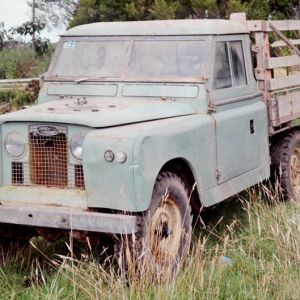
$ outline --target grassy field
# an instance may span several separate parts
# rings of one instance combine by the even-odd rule
[[[41,56],[37,56],[33,50],[29,48],[11,49],[5,49],[0,52],[0,79],[28,78],[37,77],[42,74],[46,71],[49,65],[53,51],[52,47],[45,55]]]
[[[132,276],[128,279],[123,275],[118,274],[115,268],[106,260],[99,262],[96,254],[91,253],[87,248],[80,257],[70,250],[70,245],[63,241],[52,244],[47,243],[42,240],[32,240],[33,246],[29,252],[23,254],[19,252],[4,258],[0,270],[0,299],[189,299],[300,299],[300,204],[293,202],[278,202],[276,197],[271,197],[271,203],[266,202],[259,193],[260,189],[248,191],[238,198],[203,213],[202,218],[195,227],[191,253],[177,277],[174,279],[156,283],[146,276],[139,278]],[[229,257],[233,263],[232,267],[223,262],[223,256]]]
[[[37,56],[32,49],[27,48],[23,49],[5,49],[0,52],[0,79],[34,78],[44,73],[48,68],[53,51],[52,47],[44,56]],[[39,90],[39,86],[31,83],[24,89],[20,89],[15,87],[11,89],[4,89],[0,90],[0,105],[7,103],[11,103],[11,109],[14,110],[19,109],[26,105],[32,105],[37,98]]]

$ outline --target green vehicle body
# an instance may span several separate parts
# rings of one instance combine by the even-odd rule
[[[194,205],[209,207],[230,197],[270,176],[270,162],[267,108],[253,75],[249,35],[246,29],[236,22],[221,20],[182,20],[178,21],[161,21],[91,24],[70,29],[62,36],[48,72],[44,77],[37,104],[30,108],[0,116],[2,148],[1,152],[0,223],[39,227],[60,228],[115,233],[130,233],[135,230],[135,215],[149,208],[155,181],[161,171],[168,168],[181,170],[182,177],[194,186]],[[66,43],[72,47],[80,40],[92,41],[98,39],[160,41],[205,41],[205,66],[197,78],[174,78],[133,79],[125,76],[119,79],[111,78],[90,79],[80,78],[56,78],[51,75]],[[30,184],[30,176],[23,170],[24,183],[12,185],[12,162],[20,162],[26,167],[30,161],[28,128],[33,124],[62,125],[68,129],[68,143],[77,132],[85,135],[81,162],[75,159],[68,148],[68,166],[83,165],[85,189],[53,187]],[[213,85],[216,44],[222,42],[241,42],[244,58],[246,84],[239,86],[234,83],[228,88],[215,89]],[[5,149],[5,137],[14,130],[23,136],[27,146],[24,155],[13,159]],[[115,153],[123,151],[128,159],[123,163],[105,160],[105,153],[109,150]]]

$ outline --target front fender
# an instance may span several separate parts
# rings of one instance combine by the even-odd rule
[[[133,175],[132,152],[135,137],[128,137],[124,138],[120,136],[120,130],[110,129],[101,129],[92,131],[86,136],[83,151],[83,164],[85,179],[85,184],[88,207],[98,207],[126,211],[136,211]],[[115,152],[122,151],[126,153],[127,159],[125,163],[119,163],[114,160],[113,162],[107,162],[104,158],[104,153],[108,150]]]
[[[157,177],[162,167],[169,161],[176,158],[182,158],[190,165],[194,173],[200,199],[204,190],[216,185],[215,171],[216,167],[214,128],[214,124],[211,117],[199,114],[183,117],[173,118],[104,129],[94,130],[89,133],[85,139],[83,153],[83,161],[88,207],[97,207],[134,212],[140,212],[148,209],[151,201],[153,188]],[[115,162],[110,163],[105,161],[104,154],[107,149],[114,151],[125,151],[128,157],[126,163],[122,164]]]
[[[133,158],[135,167],[134,170],[134,178],[136,198],[135,198],[140,210],[143,211],[149,208],[153,190],[156,179],[163,166],[170,161],[178,158],[184,160],[189,166],[194,176],[200,198],[203,198],[204,189],[216,185],[215,171],[216,169],[216,157],[214,133],[214,125],[212,120],[209,116],[203,115],[197,115],[181,119],[172,119],[163,121],[163,126],[157,127],[157,129],[153,128],[143,136],[141,136],[135,141]]]

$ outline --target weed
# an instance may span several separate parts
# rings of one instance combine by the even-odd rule
[[[225,202],[203,213],[194,233],[191,251],[176,278],[170,278],[159,283],[153,282],[152,277],[146,274],[136,279],[118,271],[107,256],[100,264],[98,256],[93,254],[89,246],[76,253],[76,245],[67,241],[59,241],[55,243],[48,243],[39,238],[33,240],[31,250],[25,255],[18,255],[0,268],[0,289],[1,297],[15,299],[298,299],[300,292],[300,204],[295,202],[281,202],[279,193],[271,193],[268,187],[252,189],[230,202]],[[264,201],[261,192],[263,188],[272,195],[272,201]],[[224,256],[229,257],[233,262],[232,266],[222,263],[220,257]]]
[[[37,57],[32,49],[6,49],[0,52],[0,79],[28,78],[36,77],[45,72],[49,65],[51,57],[51,50],[41,57]]]

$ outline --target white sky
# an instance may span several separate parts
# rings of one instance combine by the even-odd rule
[[[25,22],[30,20],[31,16],[31,12],[30,8],[27,4],[27,0],[0,0],[0,22],[4,22],[5,28],[8,29],[12,27],[18,26]],[[47,30],[42,31],[42,36],[49,39],[54,42],[58,40],[60,34],[64,32],[64,29],[60,29],[57,31],[48,32]]]

